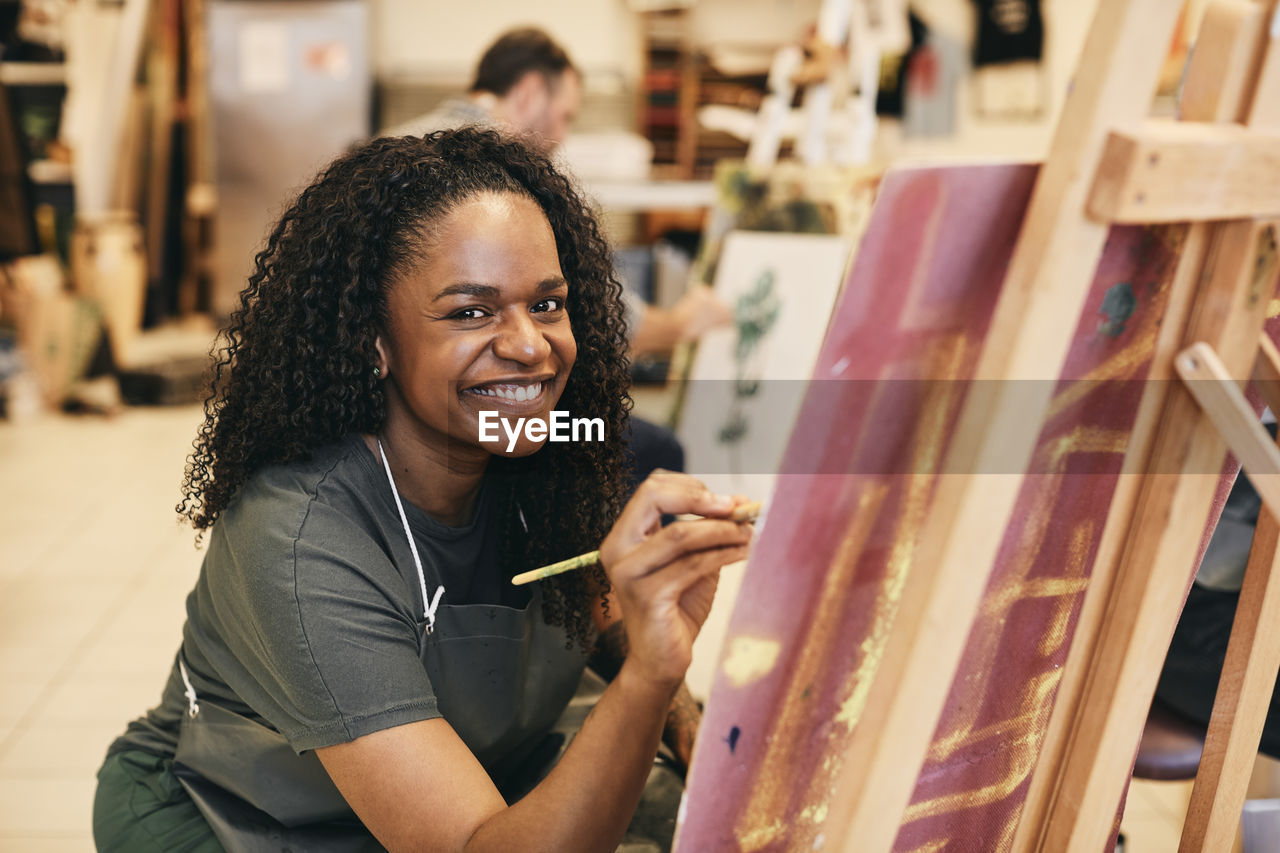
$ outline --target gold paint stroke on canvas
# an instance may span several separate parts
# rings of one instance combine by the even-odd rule
[[[1038,706],[1043,704],[1056,688],[1061,678],[1062,669],[1055,669],[1037,674],[1029,683],[1019,715],[983,729],[990,736],[996,736],[1021,727],[1022,734],[1014,738],[1011,748],[1003,750],[1003,756],[1009,763],[1008,769],[1000,778],[978,789],[961,791],[913,804],[904,813],[903,824],[929,817],[983,806],[1006,798],[1021,785],[1037,761],[1041,733],[1030,726]]]
[[[805,635],[798,639],[800,654],[785,689],[783,702],[766,742],[766,751],[754,775],[754,783],[748,803],[735,828],[735,835],[742,851],[757,850],[770,843],[789,829],[783,821],[793,792],[796,775],[792,766],[798,746],[797,739],[806,726],[808,690],[822,679],[830,655],[838,650],[832,648],[849,586],[888,489],[884,484],[873,483],[863,491],[815,603],[816,608]]]
[[[898,513],[885,575],[878,592],[871,629],[859,647],[861,655],[859,666],[850,679],[849,695],[842,703],[835,720],[851,730],[863,713],[883,653],[924,524],[936,477],[941,464],[949,414],[959,402],[957,382],[946,381],[934,384],[922,410],[929,415],[922,419],[918,427],[910,465],[907,470],[922,472],[907,478],[906,492]],[[963,362],[968,343],[962,336],[957,335],[938,343],[929,375],[940,376],[951,370],[947,379],[954,379],[954,373]]]
[[[1126,436],[1111,431],[1080,428],[1048,444],[1049,467],[1055,474],[1032,479],[1037,492],[1028,502],[1035,509],[1025,520],[1014,566],[999,587],[985,595],[980,624],[1000,627],[1014,604],[1033,598],[1060,598],[1055,617],[1058,622],[1069,615],[1078,596],[1087,586],[1085,575],[1088,543],[1095,528],[1091,522],[1072,531],[1072,547],[1067,555],[1064,576],[1026,580],[1054,517],[1052,499],[1061,483],[1061,475],[1072,452],[1111,452]],[[950,733],[935,740],[929,751],[929,759],[935,762],[946,761],[956,752],[984,739],[986,730],[974,732],[973,727],[982,709],[995,657],[1003,632],[996,630],[975,631],[980,647],[969,659],[978,661],[969,671],[985,674],[982,678],[962,683],[965,694],[957,704],[964,709],[961,716],[953,719]],[[1053,625],[1059,644],[1065,636],[1065,629]]]
[[[966,661],[975,661],[970,671],[984,674],[982,678],[954,683],[951,690],[963,689],[964,695],[955,703],[949,697],[949,704],[963,709],[960,714],[949,720],[950,733],[934,740],[929,749],[928,760],[935,762],[945,761],[974,740],[973,728],[982,709],[988,681],[1002,634],[997,630],[985,631],[971,631],[969,641],[979,643],[977,650],[966,654]],[[1000,625],[1004,614],[1015,601],[1046,535],[1052,517],[1047,511],[1028,516],[1022,529],[1020,546],[1015,553],[1017,562],[999,590],[985,596],[979,618],[982,624]]]
[[[880,663],[925,520],[936,476],[929,473],[912,475],[907,478],[906,492],[900,509],[884,579],[878,592],[871,629],[859,647],[861,657],[850,695],[842,704],[835,720],[850,729],[855,725],[865,707],[874,675]],[[953,383],[942,383],[932,392],[925,408],[932,416],[921,431],[909,471],[935,472],[941,464],[942,442],[939,437],[944,434],[947,412],[955,401]]]
[[[1067,577],[1028,582],[1027,578],[1054,518],[1053,503],[1070,455],[1081,452],[1122,452],[1128,433],[1081,427],[1042,446],[1037,452],[1047,455],[1046,466],[1052,474],[1028,480],[1035,492],[1025,503],[1036,509],[1029,513],[1024,523],[1014,565],[998,588],[983,597],[981,625],[1000,626],[1009,610],[1020,601],[1037,597],[1063,597],[1068,614],[1075,595],[1083,591],[1088,582],[1078,578],[1084,573],[1086,552],[1075,547],[1069,556]],[[983,706],[982,699],[987,689],[987,678],[964,682],[966,696],[958,703],[963,713],[951,721],[951,731],[931,744],[929,756],[930,761],[942,761],[973,741],[972,729]],[[971,671],[990,674],[1002,635],[998,629],[971,633],[970,641],[981,644],[968,657],[975,663]],[[1078,530],[1073,532],[1073,542],[1081,541]]]
[[[772,669],[781,650],[781,645],[777,640],[747,636],[737,636],[731,641],[722,668],[730,683],[736,688],[744,687],[767,675]]]
[[[855,670],[848,675],[842,691],[846,693],[834,718],[829,740],[836,745],[844,743],[861,718],[886,648],[925,520],[936,478],[934,474],[941,466],[950,414],[959,406],[962,384],[952,381],[930,383],[930,392],[921,410],[927,414],[916,421],[909,470],[924,473],[908,477],[904,495],[897,512],[891,540],[893,544],[872,612],[872,624],[859,648],[860,657]],[[953,335],[936,342],[926,361],[928,375],[953,380],[964,363],[969,344],[963,335]],[[813,775],[801,802],[823,806],[817,813],[825,817],[844,756],[836,747],[825,759],[819,772]],[[804,825],[793,831],[795,843],[803,846],[817,840],[821,826]]]
[[[1073,530],[1067,556],[1067,564],[1070,577],[1079,578],[1081,592],[1087,589],[1089,579],[1086,575],[1089,554],[1093,551],[1097,522],[1091,520],[1079,525]],[[1054,614],[1049,621],[1039,643],[1038,652],[1045,657],[1049,657],[1057,653],[1066,641],[1072,613],[1075,609],[1076,601],[1074,597],[1063,596],[1055,604]]]
[[[939,853],[945,849],[949,844],[949,840],[933,841],[912,849],[909,853]]]
[[[1039,714],[1042,705],[1047,702],[1057,684],[1060,670],[1049,670],[1024,684],[1026,688],[1015,714],[992,723],[978,730],[966,733],[966,741],[962,746],[969,746],[980,743],[994,737],[1002,736],[1010,731],[1033,722]],[[922,803],[912,808],[923,807]]]
[[[1097,454],[1111,454],[1121,456],[1126,452],[1130,438],[1130,432],[1126,430],[1118,430],[1082,425],[1076,427],[1068,433],[1051,440],[1036,455],[1047,455],[1046,468],[1051,474],[1065,473],[1067,460],[1073,455],[1082,453]]]
[[[984,624],[1001,625],[1009,609],[1019,602],[1034,598],[1056,598],[1055,611],[1036,650],[1046,657],[1055,653],[1065,640],[1070,616],[1088,581],[1086,574],[1097,522],[1091,520],[1080,523],[1072,531],[1062,576],[1025,580],[1047,528],[1053,503],[1044,501],[1056,493],[1069,457],[1076,452],[1122,453],[1129,436],[1119,431],[1080,427],[1042,447],[1053,475],[1035,478],[1041,488],[1031,503],[1043,509],[1027,520],[1014,577],[991,597],[984,607]],[[963,792],[911,805],[904,817],[904,823],[986,805],[1009,797],[1020,787],[1036,764],[1041,737],[1036,724],[1047,707],[1061,677],[1061,669],[1055,668],[1036,676],[1013,717],[1000,720],[977,731],[961,729],[931,747],[930,759],[943,760],[958,750],[1010,732],[1026,731],[1025,737],[1016,738],[1002,759],[1009,763],[1001,778],[975,791]],[[987,675],[969,686],[965,716],[971,728],[981,696],[986,690],[994,668],[986,666],[973,670]],[[1014,809],[1000,833],[1011,841],[1018,811]],[[1007,843],[990,848],[994,850],[1007,850]],[[1000,632],[992,631],[983,634],[998,636]]]
[[[1057,417],[1094,391],[1099,383],[1124,379],[1133,377],[1137,370],[1151,359],[1157,336],[1157,326],[1144,324],[1141,332],[1129,345],[1083,376],[1066,384],[1053,398],[1045,418],[1045,424]]]

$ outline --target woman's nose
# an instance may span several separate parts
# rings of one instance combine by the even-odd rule
[[[529,314],[523,312],[518,315],[503,319],[494,342],[494,353],[500,358],[530,365],[540,363],[550,355],[551,346],[539,326]]]

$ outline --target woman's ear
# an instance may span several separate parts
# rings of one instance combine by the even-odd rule
[[[384,379],[389,375],[389,359],[383,335],[379,333],[375,339],[375,347],[377,354],[373,368],[377,378]]]
[[[533,130],[540,128],[540,123],[548,109],[550,98],[550,86],[543,72],[531,69],[525,72],[509,90],[505,98],[511,121],[521,130]]]

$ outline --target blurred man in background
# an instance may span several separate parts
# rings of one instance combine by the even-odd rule
[[[449,98],[433,111],[385,131],[383,136],[422,135],[433,131],[469,124],[490,124],[507,132],[525,137],[528,141],[548,154],[564,140],[580,106],[581,98],[581,78],[565,51],[544,32],[533,27],[508,31],[492,44],[480,59],[472,86],[466,95]]]
[[[471,124],[483,124],[520,137],[549,155],[563,142],[581,104],[582,77],[564,49],[539,28],[520,28],[503,33],[482,55],[468,93],[449,98],[431,112],[382,132],[386,136],[415,135]],[[632,353],[666,352],[681,342],[695,340],[708,329],[731,322],[731,310],[717,299],[709,287],[694,284],[678,302],[667,310],[650,305],[628,290],[624,294]]]

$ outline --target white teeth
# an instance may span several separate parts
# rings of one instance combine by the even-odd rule
[[[540,395],[544,385],[540,382],[527,386],[497,386],[479,387],[470,389],[475,393],[485,396],[494,397],[512,402],[523,402],[534,399]]]

